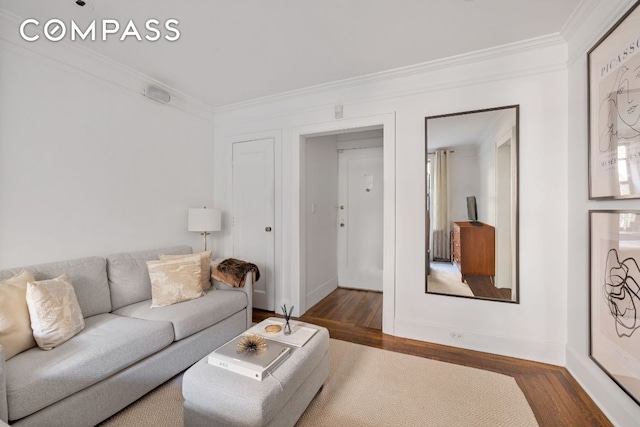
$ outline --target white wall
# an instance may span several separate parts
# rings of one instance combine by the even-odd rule
[[[338,167],[338,143],[336,135],[306,138],[305,153],[305,178],[306,250],[305,254],[307,261],[305,273],[306,277],[306,304],[309,308],[318,302],[338,287],[337,244]]]
[[[451,220],[452,222],[468,220],[468,216],[466,200],[467,196],[476,196],[479,209],[483,206],[483,202],[480,198],[480,174],[478,153],[475,147],[457,147],[454,151],[449,153],[449,177]],[[483,220],[481,215],[478,220]]]
[[[48,57],[3,29],[0,38],[0,268],[117,252],[152,248],[187,243],[199,250],[202,246],[202,236],[186,231],[187,209],[191,207],[213,206],[212,123],[171,105],[163,105],[147,99],[141,94],[146,82],[136,75],[129,74],[62,44],[55,45]],[[118,83],[104,79],[99,73],[110,70],[125,76]],[[72,63],[55,59],[66,56]]]
[[[566,336],[566,221],[566,152],[567,116],[566,46],[560,38],[550,37],[537,41],[439,62],[406,72],[401,71],[323,87],[218,110],[216,116],[214,201],[224,209],[228,188],[218,177],[224,176],[228,167],[223,161],[229,135],[256,134],[267,131],[282,134],[282,178],[279,184],[282,190],[282,263],[276,267],[284,273],[276,294],[276,304],[295,293],[292,289],[299,285],[296,274],[300,267],[291,261],[295,247],[291,239],[294,233],[291,216],[299,196],[292,191],[291,179],[301,160],[294,155],[298,130],[313,125],[341,122],[334,119],[334,104],[344,105],[344,121],[395,114],[395,223],[395,240],[384,244],[395,246],[395,270],[393,274],[395,305],[385,307],[383,319],[391,319],[392,333],[401,336],[564,365]],[[424,117],[515,104],[521,105],[521,171],[520,227],[521,303],[517,305],[425,294],[424,185],[425,164]],[[464,333],[463,341],[450,338],[451,330]],[[227,249],[229,239],[225,237],[223,244]],[[549,251],[549,242],[553,242],[554,251]]]
[[[568,149],[571,154],[567,165],[568,187],[568,219],[567,223],[568,237],[567,277],[565,281],[568,295],[567,368],[615,425],[624,426],[636,425],[640,419],[640,407],[597,366],[589,357],[589,237],[588,210],[593,209],[639,209],[639,200],[599,201],[588,201],[588,194],[587,71],[587,52],[634,2],[633,0],[594,1],[589,15],[583,16],[579,26],[573,29],[568,37],[569,59],[569,103],[568,114],[569,124]]]

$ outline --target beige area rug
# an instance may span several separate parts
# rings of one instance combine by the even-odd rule
[[[448,263],[431,262],[430,274],[428,276],[428,291],[431,292],[467,296],[474,296],[469,286],[465,283],[461,281],[461,276],[459,271],[455,265]]]
[[[324,386],[297,423],[298,427],[343,426],[355,427],[400,426],[538,426],[537,422],[525,397],[512,377],[477,369],[374,348],[332,339],[330,343],[331,359],[331,372]],[[175,427],[182,426],[181,375],[168,382],[103,423],[102,427],[160,426]]]

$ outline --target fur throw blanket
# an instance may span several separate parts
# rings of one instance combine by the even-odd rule
[[[251,272],[253,281],[254,283],[260,279],[260,273],[258,267],[254,264],[232,258],[228,258],[219,263],[212,271],[212,278],[232,286],[235,287],[244,287],[247,273]]]

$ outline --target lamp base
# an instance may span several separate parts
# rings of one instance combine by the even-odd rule
[[[203,236],[204,236],[204,251],[207,251],[207,236],[211,234],[210,232],[205,231],[200,234]]]

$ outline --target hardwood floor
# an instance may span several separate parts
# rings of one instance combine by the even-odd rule
[[[474,295],[474,296],[494,299],[511,300],[511,289],[503,288],[496,288],[492,282],[490,276],[469,275],[471,274],[465,276],[466,282]]]
[[[564,367],[557,366],[419,341],[400,338],[381,333],[382,315],[382,293],[343,289],[338,289],[305,313],[300,320],[326,327],[329,331],[332,338],[451,363],[483,369],[514,377],[527,399],[540,426],[612,426],[610,422]],[[258,322],[268,317],[281,316],[270,312],[254,309],[253,314],[253,322]]]

